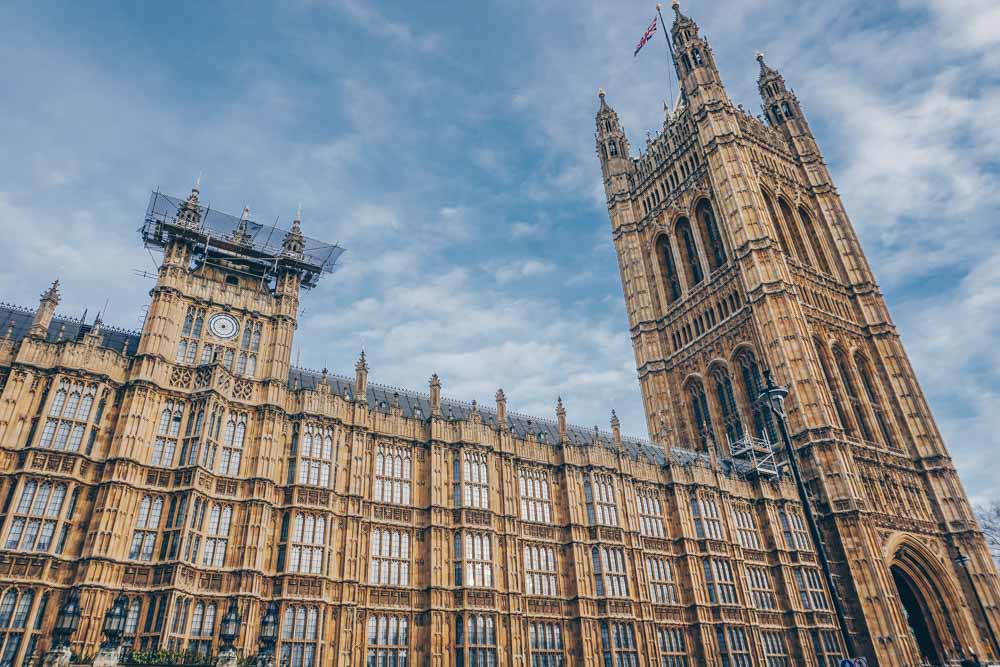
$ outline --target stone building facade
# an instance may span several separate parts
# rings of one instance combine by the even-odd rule
[[[272,601],[280,607],[278,657],[292,667],[328,665],[542,666],[557,665],[728,666],[837,665],[845,650],[793,483],[750,462],[742,452],[775,439],[773,419],[756,398],[765,367],[788,387],[791,430],[834,564],[854,640],[873,663],[885,666],[954,663],[963,655],[998,656],[990,634],[998,622],[998,579],[951,463],[799,105],[777,72],[760,63],[767,123],[741,112],[726,97],[709,47],[678,9],[672,35],[684,97],[642,156],[633,159],[616,115],[601,94],[596,136],[652,442],[624,438],[613,413],[608,431],[572,426],[560,401],[551,420],[510,412],[502,389],[491,407],[446,399],[435,375],[424,394],[370,383],[363,353],[351,378],[293,367],[290,356],[300,300],[322,274],[322,262],[296,222],[271,248],[247,212],[232,225],[200,205],[198,186],[185,201],[154,195],[142,235],[164,252],[141,334],[57,316],[59,284],[45,291],[36,310],[0,307],[0,665],[28,664],[49,647],[56,610],[72,588],[79,592],[84,616],[70,644],[77,654],[96,653],[103,615],[121,590],[129,599],[125,641],[130,650],[218,651],[220,618],[234,598],[243,621],[237,647],[254,654],[261,615]],[[971,558],[966,572],[953,561],[960,551]]]

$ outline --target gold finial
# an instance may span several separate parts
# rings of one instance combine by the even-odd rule
[[[756,60],[759,62],[763,63],[764,59],[764,53],[760,51],[756,52]]]
[[[672,5],[672,7],[675,11],[679,9],[680,4],[678,0],[673,0]]]

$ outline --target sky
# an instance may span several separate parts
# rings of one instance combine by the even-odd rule
[[[675,94],[661,34],[634,59],[631,51],[653,16],[653,2],[382,2],[301,0],[279,3],[56,3],[43,0],[0,5],[0,143],[7,158],[0,160],[0,300],[32,307],[52,278],[63,281],[61,314],[76,316],[108,306],[106,322],[139,329],[157,256],[144,249],[138,234],[151,189],[184,196],[200,173],[202,202],[237,215],[247,204],[256,220],[287,225],[301,203],[305,234],[347,247],[337,270],[304,296],[294,355],[302,366],[349,375],[362,347],[369,359],[371,381],[425,391],[431,373],[441,375],[444,395],[492,406],[495,390],[503,386],[511,409],[550,418],[561,395],[572,423],[605,427],[615,408],[628,435],[647,435],[593,138],[598,88],[603,87],[637,148],[663,124],[663,103]],[[758,109],[755,52],[761,50],[799,96],[883,291],[963,481],[975,502],[997,495],[1000,370],[1000,74],[1000,5],[993,0],[687,0],[683,7],[709,39],[733,102]]]

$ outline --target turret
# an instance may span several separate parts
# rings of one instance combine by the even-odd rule
[[[698,99],[704,102],[727,100],[727,96],[710,46],[700,34],[698,24],[680,11],[679,1],[675,0],[672,5],[676,16],[671,29],[671,40],[677,73],[681,83],[682,97],[686,102]]]
[[[56,309],[60,301],[60,297],[59,288],[60,284],[57,278],[49,288],[41,295],[39,305],[33,317],[29,332],[30,337],[45,338]]]
[[[783,76],[765,63],[764,54],[757,52],[756,58],[760,66],[760,73],[757,82],[762,101],[762,108],[764,113],[773,127],[787,130],[791,135],[802,134],[812,134],[802,113],[799,102],[795,94],[787,89]]]
[[[367,393],[368,367],[363,349],[355,368],[356,372],[355,387],[355,399],[360,403],[367,403]]]
[[[556,410],[557,422],[560,442],[565,442],[567,434],[567,425],[566,412],[560,396],[557,400]]]
[[[601,163],[604,186],[609,202],[617,196],[628,194],[630,187],[630,176],[632,169],[632,163],[629,157],[629,144],[616,112],[607,104],[604,89],[599,89],[598,94],[600,103],[596,118],[596,131],[595,136],[598,154]]]

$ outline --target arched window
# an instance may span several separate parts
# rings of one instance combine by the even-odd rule
[[[800,206],[798,210],[800,219],[808,237],[820,269],[828,274],[832,274],[830,265],[816,229],[811,218],[805,208]]]
[[[247,416],[243,414],[233,414],[227,422],[219,474],[235,477],[239,475],[247,421]]]
[[[682,263],[686,270],[686,276],[689,289],[700,283],[703,278],[703,272],[698,255],[691,228],[690,223],[687,218],[681,218],[677,223],[675,228],[682,258]]]
[[[818,339],[814,339],[814,344],[820,363],[823,374],[832,396],[839,424],[843,430],[849,434],[854,434],[853,426],[846,414],[844,404],[844,400],[839,383],[835,377],[831,373],[829,360],[826,349],[822,342]]]
[[[317,639],[321,633],[319,613],[316,607],[289,606],[285,609],[284,614],[280,650],[281,664],[290,667],[315,667],[320,663],[317,659]]]
[[[410,533],[404,530],[395,530],[375,528],[372,532],[370,576],[370,583],[382,585],[401,586],[409,586],[410,552]]]
[[[618,148],[616,142],[612,140],[608,144],[608,151],[611,157],[614,157],[618,155]]]
[[[332,427],[309,423],[303,427],[298,450],[298,483],[324,487],[329,487],[332,479],[333,457],[333,432]]]
[[[681,288],[677,273],[672,251],[668,237],[664,235],[659,238],[656,245],[656,250],[664,280],[666,284],[666,288],[668,303],[672,303],[681,297]]]
[[[703,383],[699,380],[693,380],[686,386],[693,419],[693,423],[697,441],[703,449],[707,450],[710,441],[713,437],[712,426],[708,403]]]
[[[703,199],[696,208],[696,216],[703,232],[703,238],[707,244],[707,251],[710,269],[715,270],[725,264],[726,258],[724,246],[713,210],[710,203]]]
[[[881,395],[873,381],[868,362],[861,354],[855,354],[855,364],[869,404],[873,412],[885,445],[891,448],[897,448],[887,418],[886,413],[882,406]]]
[[[771,106],[772,114],[776,123],[780,123],[783,119],[781,111],[777,104]]]
[[[783,226],[777,216],[772,199],[766,192],[762,191],[761,193],[768,211],[770,220],[777,236],[777,239],[782,250],[786,255],[790,255],[788,242],[784,232]]]
[[[857,391],[850,368],[844,353],[839,347],[834,347],[833,352],[834,361],[837,367],[857,424],[861,431],[861,437],[865,440],[870,442],[874,439]]]
[[[746,399],[749,406],[754,428],[753,436],[757,438],[766,438],[772,443],[777,443],[777,437],[769,405],[766,400],[759,397],[763,386],[760,372],[753,353],[748,350],[744,350],[737,359]]]
[[[742,422],[736,404],[732,382],[728,373],[722,366],[716,366],[712,372],[717,400],[722,414],[722,423],[726,433],[727,444],[731,445],[744,438]]]
[[[781,108],[783,113],[785,117],[789,119],[795,117],[788,102],[787,101],[782,103]]]
[[[17,665],[26,664],[33,653],[39,636],[37,631],[41,629],[48,595],[44,593],[32,620],[32,608],[36,593],[31,589],[21,589],[9,588],[0,597],[0,665]],[[24,647],[23,655],[18,659],[22,647]]]
[[[409,654],[408,650],[409,638],[408,629],[409,619],[405,616],[370,615],[369,619],[367,656],[369,665],[408,667],[410,663],[408,658]]]
[[[695,66],[699,66],[703,64],[703,60],[699,48],[693,48],[691,54],[692,60]]]
[[[779,198],[778,202],[786,227],[791,239],[797,258],[805,265],[812,266],[809,255],[800,233],[799,228],[791,209],[787,202],[783,198]]]

